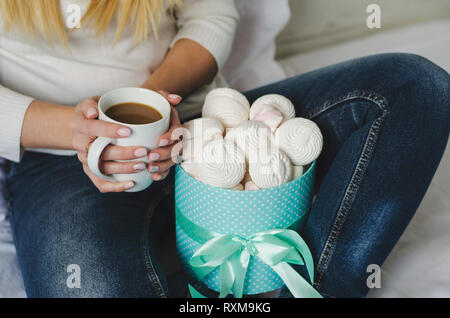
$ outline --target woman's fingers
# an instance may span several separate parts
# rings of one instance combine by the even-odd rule
[[[167,160],[171,159],[175,161],[179,158],[175,157],[180,155],[182,151],[182,142],[178,142],[176,143],[171,145],[167,147],[161,147],[151,151],[148,156],[148,158],[151,162]],[[173,149],[178,150],[176,154],[173,154]]]
[[[131,130],[127,127],[123,125],[97,120],[92,120],[98,117],[97,97],[87,99],[80,103],[76,108],[74,117],[71,123],[71,128],[72,132],[79,133],[90,136],[102,136],[112,138],[123,138],[131,135]]]
[[[163,90],[157,91],[162,95],[168,100],[171,105],[175,105],[179,104],[182,100],[182,97],[176,94],[169,94],[167,91]]]
[[[88,98],[84,100],[79,104],[78,105],[75,110],[76,113],[87,114],[88,109],[93,108],[97,111],[98,107],[98,98],[94,97],[92,98]]]
[[[154,181],[161,181],[165,179],[169,173],[169,170],[167,170],[167,171],[159,173],[156,173],[152,174],[152,177]]]
[[[87,165],[83,165],[83,169],[86,174],[91,180],[97,188],[101,193],[116,192],[122,192],[130,189],[134,186],[134,182],[130,180],[129,181],[117,182],[115,183],[107,181],[94,175],[89,169]]]
[[[141,172],[147,168],[147,164],[144,162],[135,161],[127,162],[105,161],[100,162],[100,169],[105,175],[116,174],[129,174]]]
[[[74,149],[79,153],[85,153],[87,149],[87,147],[95,138],[82,134],[74,132],[73,131],[72,145],[73,149]]]
[[[180,140],[182,137],[182,130],[177,128],[181,128],[181,124],[179,120],[178,114],[174,107],[172,107],[169,130],[160,137],[158,143],[160,147],[165,147],[175,142]]]
[[[162,173],[167,171],[173,166],[174,166],[176,162],[175,162],[171,159],[168,160],[160,161],[149,163],[147,168],[150,173]]]
[[[113,145],[108,145],[105,149],[102,154],[100,160],[110,161],[111,160],[130,160],[142,158],[147,157],[148,151],[145,147],[141,146],[133,146],[125,147]],[[83,134],[76,134],[75,132],[73,140],[73,148],[79,153],[81,153],[85,156],[81,156],[82,158],[86,156],[86,151],[88,148],[89,144],[93,142],[96,139]]]
[[[101,156],[100,160],[110,161],[113,160],[131,160],[146,157],[148,152],[146,148],[141,146],[129,147],[124,147],[120,146],[110,145],[104,151]]]
[[[96,96],[91,98],[86,99],[79,104],[76,109],[76,113],[83,115],[86,119],[94,119],[98,117],[98,101],[100,97]]]
[[[86,135],[91,136],[102,136],[112,138],[125,138],[131,136],[131,131],[128,127],[118,124],[103,121],[99,120],[89,120],[84,118],[79,120],[74,130]]]
[[[177,111],[172,106],[170,125],[170,127],[168,131],[160,137],[159,142],[160,148],[150,151],[148,158],[151,162],[148,166],[148,170],[152,175],[153,180],[158,181],[163,180],[168,174],[170,169],[176,162],[178,158],[173,158],[173,156],[179,155],[182,150],[182,145],[180,141],[182,140],[182,130],[180,130],[181,124],[179,120]]]

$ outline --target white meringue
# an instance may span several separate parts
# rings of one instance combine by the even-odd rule
[[[205,145],[201,162],[197,162],[197,178],[203,182],[213,186],[225,188],[232,188],[236,186],[240,183],[244,176],[246,169],[245,157],[241,150],[233,143],[218,139],[209,142]]]
[[[224,127],[217,119],[209,117],[203,117],[201,118],[194,119],[187,122],[182,125],[183,128],[187,129],[187,134],[182,136],[184,140],[189,139],[200,138],[204,141],[208,141],[216,136],[223,136],[224,132]]]
[[[197,167],[195,162],[189,161],[183,161],[180,165],[187,174],[194,178],[197,178]]]
[[[303,118],[293,118],[283,123],[277,130],[275,134],[275,142],[279,147],[282,150],[288,155],[294,165],[304,166],[312,162],[320,155],[323,144],[323,138],[319,128],[313,121]]]
[[[218,88],[210,91],[207,95],[203,106],[202,115],[204,117],[211,117],[220,121],[225,128],[231,128],[236,127],[248,120],[250,106],[248,101],[243,94],[233,89],[227,88]]]
[[[269,152],[265,157],[261,157],[257,162],[249,162],[249,172],[253,182],[260,188],[268,188],[280,185],[290,181],[292,177],[292,165],[287,155],[275,147],[272,147]]]
[[[225,138],[225,140],[235,143],[244,154],[247,162],[250,161],[258,161],[259,156],[261,156],[260,152],[264,152],[267,153],[269,148],[271,145],[272,134],[270,130],[266,125],[261,122],[255,121],[246,121],[237,127],[230,129],[228,129]]]
[[[295,166],[294,164],[293,169],[293,175],[292,180],[295,180],[302,176],[304,172],[304,170],[303,166]]]

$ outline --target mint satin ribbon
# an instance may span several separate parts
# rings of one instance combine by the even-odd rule
[[[189,261],[190,266],[198,279],[202,280],[219,266],[220,270],[221,285],[219,298],[224,298],[231,292],[235,298],[241,298],[243,294],[245,278],[251,256],[256,257],[269,266],[275,271],[296,298],[318,298],[322,297],[305,279],[292,268],[289,264],[305,265],[308,271],[310,281],[314,282],[314,267],[311,253],[307,245],[297,232],[288,228],[297,228],[301,223],[302,219],[294,223],[286,229],[274,229],[255,233],[246,238],[237,235],[221,234],[206,229],[193,223],[180,212],[176,206],[176,215],[177,223],[189,237],[202,245],[194,254]],[[191,296],[203,297],[190,285]]]

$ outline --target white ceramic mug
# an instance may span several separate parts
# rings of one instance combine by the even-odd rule
[[[133,174],[124,174],[104,175],[99,168],[99,160],[102,153],[106,147],[110,144],[121,146],[143,146],[150,150],[158,148],[158,138],[169,129],[171,108],[169,102],[161,95],[157,92],[141,88],[120,88],[108,92],[101,97],[98,104],[99,115],[99,119],[108,122],[117,123],[130,128],[132,134],[128,137],[115,139],[104,137],[98,137],[90,146],[88,154],[88,165],[90,170],[97,176],[113,182],[133,180],[135,184],[133,188],[126,191],[129,192],[135,192],[144,190],[152,184],[153,180],[151,175],[147,169]],[[110,107],[122,103],[138,103],[150,106],[159,111],[163,118],[158,121],[147,124],[131,124],[119,122],[112,119],[105,115],[106,112]],[[147,157],[133,160],[134,161],[140,161],[149,162]]]

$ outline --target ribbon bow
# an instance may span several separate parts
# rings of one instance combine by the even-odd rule
[[[226,297],[231,292],[236,299],[242,297],[243,293],[245,278],[251,256],[256,257],[269,266],[276,272],[290,290],[294,297],[317,298],[322,297],[305,279],[288,264],[306,265],[311,283],[314,281],[314,269],[312,255],[307,245],[296,231],[288,229],[275,229],[256,233],[246,238],[236,235],[220,234],[206,230],[193,223],[177,210],[177,222],[192,239],[204,244],[194,253],[189,262],[194,273],[200,281],[218,267],[220,268],[221,281],[220,298]],[[200,297],[202,296],[190,286],[191,293]]]

